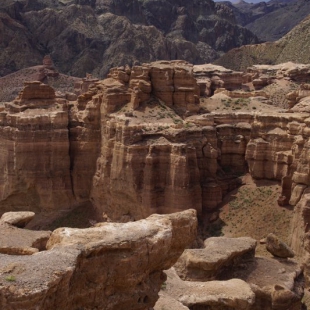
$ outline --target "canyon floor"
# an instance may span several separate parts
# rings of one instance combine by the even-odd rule
[[[218,219],[204,228],[207,235],[212,236],[240,237],[249,236],[258,241],[263,239],[270,233],[274,233],[287,243],[290,232],[290,224],[293,214],[293,208],[290,206],[279,207],[277,200],[281,192],[281,187],[279,182],[264,180],[253,180],[249,173],[242,177],[243,181],[243,185],[226,195],[219,207],[220,211]],[[256,249],[256,255],[261,256],[273,257],[266,249],[265,244],[259,244]]]

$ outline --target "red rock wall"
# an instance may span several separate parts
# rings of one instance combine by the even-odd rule
[[[10,210],[32,210],[36,211],[41,210],[47,211],[63,209],[73,205],[73,196],[70,175],[69,141],[68,136],[68,113],[66,105],[60,104],[54,100],[50,100],[50,102],[46,101],[44,109],[26,109],[26,106],[19,106],[20,109],[25,109],[25,112],[13,112],[18,102],[7,106],[7,109],[1,113],[0,126],[0,172],[0,205],[1,213]],[[36,105],[35,101],[29,104]]]
[[[87,83],[87,91],[78,97],[76,102],[55,98],[55,94],[40,83],[26,83],[27,92],[34,89],[35,97],[24,98],[25,89],[13,103],[7,104],[0,115],[1,146],[0,159],[0,202],[1,212],[23,209],[46,211],[68,209],[90,200],[101,215],[104,211],[113,220],[125,221],[143,218],[153,213],[165,213],[192,208],[202,214],[216,208],[226,193],[240,184],[239,175],[249,170],[253,177],[280,180],[283,186],[282,201],[297,204],[308,181],[308,168],[306,140],[309,135],[307,116],[302,114],[278,114],[270,115],[243,113],[194,115],[189,118],[185,117],[198,112],[200,106],[197,102],[198,85],[193,77],[193,66],[181,61],[169,62],[159,62],[133,67],[114,68],[106,80]],[[173,113],[171,122],[158,120],[150,124],[135,115],[136,110],[145,109],[149,103],[149,99]],[[118,113],[125,105],[129,112]],[[42,92],[42,99],[37,98]]]

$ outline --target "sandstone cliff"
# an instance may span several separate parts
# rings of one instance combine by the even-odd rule
[[[301,188],[307,185],[307,169],[303,160],[309,135],[308,130],[308,113],[259,114],[242,112],[206,114],[199,101],[199,95],[221,90],[217,87],[238,88],[244,80],[254,80],[266,71],[255,67],[248,73],[234,72],[211,66],[194,66],[182,61],[168,62],[162,61],[131,67],[127,66],[111,69],[107,79],[99,81],[90,77],[78,85],[77,92],[82,93],[75,102],[56,97],[52,88],[39,82],[27,83],[17,99],[11,103],[6,103],[2,109],[2,139],[0,192],[1,213],[12,210],[27,210],[57,213],[84,204],[93,205],[99,215],[105,213],[109,219],[120,221],[138,220],[154,213],[168,213],[193,208],[200,214],[208,213],[217,207],[226,193],[240,185],[239,176],[249,170],[253,177],[281,181],[283,190],[278,203],[297,204],[301,196]],[[282,67],[276,72],[281,72],[283,78],[296,78],[302,76],[299,70],[283,71]],[[230,95],[238,94],[231,90]]]
[[[0,192],[2,212],[12,210],[30,210],[34,211],[66,208],[74,203],[74,195],[72,190],[70,172],[70,158],[68,150],[70,146],[68,134],[68,106],[65,99],[56,99],[54,89],[39,82],[30,82],[25,84],[25,87],[16,100],[11,103],[7,103],[1,112],[1,181]]]

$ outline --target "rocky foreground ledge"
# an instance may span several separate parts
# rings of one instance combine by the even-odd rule
[[[0,254],[0,308],[8,310],[47,310],[64,309],[68,310],[87,309],[117,310],[126,309],[145,310],[153,306],[158,298],[158,293],[167,276],[162,271],[170,268],[177,260],[185,248],[191,244],[196,236],[197,226],[196,212],[192,210],[182,212],[169,215],[153,215],[144,220],[124,224],[114,223],[99,223],[94,227],[86,229],[59,228],[53,232],[47,244],[47,250],[30,255],[12,255]]]

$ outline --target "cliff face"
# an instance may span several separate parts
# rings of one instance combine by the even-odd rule
[[[1,183],[0,187],[1,207],[2,212],[13,209],[17,210],[26,209],[35,211],[42,210],[62,209],[73,205],[74,201],[70,177],[70,167],[68,127],[68,106],[65,100],[55,98],[54,90],[50,87],[39,82],[32,82],[26,84],[18,99],[2,107],[1,116]]]
[[[125,1],[108,1],[104,0],[94,1],[47,1],[43,0],[31,1],[17,1],[7,0],[0,3],[0,29],[2,36],[0,59],[1,67],[0,72],[1,76],[39,63],[44,54],[50,54],[60,72],[76,76],[84,77],[86,73],[92,73],[102,78],[114,66],[154,61],[158,59],[183,59],[193,63],[206,63],[218,57],[220,53],[244,44],[257,43],[257,38],[249,30],[237,25],[229,10],[221,10],[210,0],[185,2],[181,1],[139,1],[135,0]]]
[[[199,102],[200,92],[220,91],[217,87],[226,86],[231,89],[240,87],[244,78],[240,72],[217,71],[216,67],[194,66],[182,61],[170,62],[155,62],[141,66],[113,68],[108,78],[102,81],[89,78],[77,85],[77,91],[82,92],[77,101],[70,101],[56,97],[52,88],[38,82],[27,83],[17,99],[2,108],[1,177],[0,181],[1,197],[1,212],[25,209],[44,212],[66,210],[84,203],[92,203],[99,214],[105,213],[111,220],[124,221],[141,219],[153,213],[166,213],[193,208],[203,215],[217,207],[224,195],[240,184],[239,176],[249,170],[254,178],[272,179],[282,181],[282,195],[279,199],[280,205],[290,202],[293,206],[300,200],[304,187],[308,185],[308,167],[303,158],[307,157],[307,142],[309,138],[308,113],[259,114],[238,112],[206,114]],[[257,78],[262,70],[252,68],[252,76],[246,73],[246,79]],[[289,74],[301,77],[299,70],[291,70]]]

